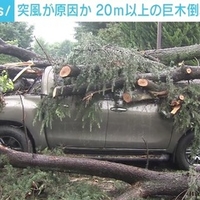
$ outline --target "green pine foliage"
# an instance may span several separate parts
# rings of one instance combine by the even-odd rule
[[[10,80],[6,71],[2,71],[1,75],[0,76],[0,112],[1,112],[5,104],[3,96],[3,92],[4,93],[8,90],[12,90],[14,87],[13,82]]]
[[[30,200],[55,200],[59,199],[64,200],[64,199],[71,200],[110,200],[109,196],[98,187],[94,185],[87,183],[83,180],[76,181],[74,182],[70,180],[70,174],[66,172],[47,171],[43,171],[39,169],[35,168],[31,168],[19,169],[15,168],[8,164],[2,170],[0,176],[1,180],[0,187],[0,200],[21,200],[25,199]]]
[[[34,119],[33,124],[35,124],[37,120],[42,122],[41,131],[42,134],[43,132],[45,127],[53,128],[52,127],[52,122],[57,118],[61,120],[62,121],[66,116],[70,117],[69,107],[65,105],[65,98],[62,97],[58,98],[53,98],[48,96],[44,96],[38,105],[37,111]]]
[[[138,51],[134,49],[126,48],[119,47],[115,45],[109,44],[103,39],[99,37],[94,36],[91,34],[85,34],[71,53],[68,58],[68,63],[74,65],[82,65],[87,67],[82,69],[82,73],[77,77],[75,84],[79,87],[84,83],[88,85],[88,91],[91,85],[97,86],[97,87],[103,83],[105,89],[108,82],[112,81],[114,88],[114,84],[117,78],[121,76],[126,78],[125,88],[128,90],[133,87],[133,84],[136,80],[134,76],[138,72],[154,72],[162,70],[165,66],[161,64],[145,59]],[[122,71],[119,73],[120,69]]]
[[[163,40],[162,47],[165,48],[177,46],[177,47],[182,46],[186,46],[200,43],[200,32],[199,28],[200,24],[199,22],[170,22],[166,23],[163,23]]]
[[[184,87],[179,87],[175,89],[177,90],[169,90],[170,94],[170,96],[175,96],[175,94],[183,94],[184,96],[184,102],[182,105],[180,110],[177,115],[174,116],[174,123],[175,127],[179,132],[181,131],[185,133],[189,131],[194,133],[194,138],[195,136],[194,142],[192,147],[193,153],[194,154],[199,149],[200,143],[200,116],[199,112],[200,106],[200,88],[198,84],[195,84],[191,83]]]
[[[33,36],[34,26],[27,24],[29,23],[23,22],[6,22],[4,23],[0,23],[0,38],[4,40],[5,41],[17,41],[18,46],[26,49],[29,48],[31,48],[31,44],[33,41]]]
[[[167,87],[168,95],[165,99],[161,101],[160,107],[159,110],[167,114],[166,115],[167,117],[173,119],[174,127],[174,131],[187,134],[187,133],[192,132],[194,133],[194,142],[192,146],[191,145],[192,154],[194,155],[199,151],[200,141],[200,116],[199,112],[200,106],[200,89],[199,85],[192,82],[185,83],[183,87],[183,85],[177,86],[179,85],[175,85],[169,80],[168,79]],[[179,94],[184,96],[184,100],[179,111],[174,115],[171,115],[170,112],[172,108],[171,104],[172,100],[178,99]]]
[[[6,43],[18,46],[26,49],[30,49],[32,45],[33,39],[33,35],[34,27],[25,22],[11,22],[13,23],[7,22],[1,22],[0,25],[0,38],[6,42]],[[11,56],[7,55],[0,54],[0,64],[2,64],[14,62],[19,62],[19,59],[16,58]]]
[[[166,66],[157,63],[153,61],[149,61],[143,57],[140,53],[134,49],[123,48],[112,45],[107,44],[106,41],[97,36],[93,36],[92,34],[85,34],[82,38],[78,44],[74,49],[69,55],[67,59],[67,63],[73,65],[86,66],[81,69],[80,75],[76,78],[71,78],[71,84],[74,85],[74,89],[78,89],[84,85],[87,85],[86,96],[88,91],[91,95],[93,91],[99,91],[92,96],[92,101],[88,100],[83,100],[85,96],[79,96],[73,99],[73,103],[76,105],[76,109],[81,111],[84,110],[81,114],[83,125],[84,128],[85,126],[86,119],[89,119],[90,123],[90,132],[94,125],[100,128],[100,117],[96,115],[100,110],[99,105],[93,103],[98,101],[101,97],[97,93],[105,93],[110,87],[112,92],[114,92],[115,82],[121,77],[125,78],[125,83],[122,89],[124,91],[131,91],[135,86],[136,77],[133,75],[137,75],[138,72],[150,72],[157,73],[164,68]],[[59,110],[59,114],[63,119],[66,115],[65,112],[70,114],[71,108],[70,104],[65,108],[63,108],[59,109],[59,101],[62,101],[62,97],[56,98],[46,97],[48,98],[44,98],[38,106],[38,111],[35,120],[42,120],[42,131],[46,125],[51,128],[54,117],[59,117],[57,114],[58,108]],[[59,79],[54,85],[59,85]],[[55,72],[60,70],[56,69],[55,68]]]

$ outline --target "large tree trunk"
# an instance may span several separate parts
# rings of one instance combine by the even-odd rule
[[[21,48],[17,47],[13,45],[8,44],[5,42],[0,38],[0,54],[4,54],[16,57],[20,59],[20,60],[27,61],[33,59],[38,60],[42,59],[42,57],[31,51]]]
[[[193,45],[181,47],[168,48],[164,49],[152,50],[147,50],[142,52],[141,55],[152,60],[161,62],[162,63],[166,65],[169,65],[171,61],[177,62],[181,62],[186,60],[190,60],[195,58],[199,59],[200,57],[200,44],[195,44],[197,45]],[[16,57],[23,61],[34,60],[45,60],[45,58],[41,57],[41,56],[31,51],[11,45],[6,43],[0,38],[0,54],[4,54]],[[44,61],[47,63],[50,61]]]
[[[135,85],[136,86],[144,88],[147,90],[155,92],[163,91],[164,88],[159,86],[152,82],[159,82],[157,81],[166,82],[167,77],[170,77],[174,82],[178,82],[183,80],[187,80],[200,79],[200,67],[198,66],[183,66],[181,67],[175,68],[161,72],[159,77],[157,74],[149,73],[143,73],[145,74],[138,73],[135,77],[136,80]],[[117,89],[123,88],[124,84],[126,81],[126,77],[120,77],[122,78],[118,78],[115,82],[114,87],[112,87],[113,83],[111,82],[107,82],[106,84],[94,85],[88,88],[87,84],[83,85],[77,89],[75,85],[71,85],[59,86],[55,87],[54,91],[53,92],[53,97],[60,96],[82,95],[86,95],[87,92],[92,93],[99,93],[104,92],[103,88],[106,88],[106,91],[109,91]],[[77,77],[81,71],[81,67],[78,71],[77,68],[79,67],[70,67],[68,66],[67,68],[73,69],[71,71],[75,68],[77,73],[76,72]],[[70,72],[66,73],[64,77],[69,77],[71,76]],[[63,74],[63,69],[61,69],[61,74]],[[144,83],[145,80],[145,85]]]
[[[12,56],[17,58],[23,61],[36,60],[44,60],[46,59],[41,56],[33,52],[16,46],[8,44],[5,42],[0,38],[0,54],[3,54]],[[46,65],[50,65],[49,61],[43,61],[43,65],[45,63]]]
[[[188,188],[188,180],[189,174],[181,172],[157,172],[132,166],[128,166],[123,164],[114,163],[106,161],[101,161],[92,159],[80,158],[75,158],[63,156],[50,156],[38,154],[18,152],[10,149],[1,145],[0,146],[0,153],[5,155],[8,159],[9,163],[16,167],[38,167],[44,170],[52,170],[67,171],[75,173],[81,173],[89,175],[93,175],[103,177],[112,178],[123,181],[132,185],[132,189],[128,191],[118,198],[124,200],[130,198],[130,197],[135,198],[152,196],[157,195],[177,195],[187,190]],[[4,163],[0,163],[1,167]]]
[[[153,50],[147,50],[143,52],[143,56],[152,59],[153,57],[156,61],[156,59],[162,63],[166,65],[169,65],[171,61],[175,62],[176,63],[188,60],[191,60],[195,58],[198,59],[200,58],[200,46],[199,44],[195,44],[195,45],[186,46],[182,47],[177,47],[161,49]]]

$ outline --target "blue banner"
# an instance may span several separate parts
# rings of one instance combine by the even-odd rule
[[[14,0],[0,0],[0,22],[14,22],[15,20],[15,15],[14,11],[15,9]]]
[[[125,22],[129,21],[130,22],[153,22],[157,21],[170,22],[189,22],[200,21],[200,4],[199,0],[163,0],[165,1],[155,0],[148,1],[134,0],[115,1],[109,0],[95,0],[91,1],[81,0],[0,0],[0,22],[6,22],[23,21],[28,22],[32,21],[49,20],[55,19],[62,20],[89,22],[95,22],[99,21],[114,22],[118,21]]]

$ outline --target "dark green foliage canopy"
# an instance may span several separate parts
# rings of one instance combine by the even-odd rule
[[[0,38],[4,40],[5,41],[17,41],[18,46],[26,49],[31,47],[31,43],[33,42],[33,37],[34,26],[28,25],[28,23],[24,22],[16,22],[12,23],[0,23]]]
[[[78,27],[75,27],[76,32],[75,36],[77,40],[78,39],[80,38],[82,33],[90,32],[95,35],[97,35],[99,30],[102,29],[106,28],[108,23],[104,22],[94,22],[96,23],[90,22],[78,22]]]
[[[109,43],[114,43],[121,46],[127,47],[138,48],[141,50],[150,49],[156,49],[157,27],[157,22],[124,22],[108,23],[104,23],[100,24],[95,22],[88,22],[86,23],[80,23],[80,27],[76,30],[78,35],[80,32],[80,30],[84,30],[86,32],[91,32],[99,35]],[[185,46],[194,44],[200,42],[200,31],[199,27],[200,23],[198,22],[162,22],[162,48],[172,47],[177,46]]]
[[[36,53],[43,56],[44,57],[46,57],[45,53],[46,54],[51,58],[56,59],[65,59],[72,49],[74,44],[74,43],[68,40],[65,40],[61,42],[57,42],[52,44],[49,44],[49,43],[44,40],[46,39],[41,38],[37,38],[37,42],[34,43],[33,50]]]
[[[0,23],[0,38],[5,41],[13,45],[16,45],[23,48],[27,49],[31,49],[31,44],[33,41],[33,35],[34,27],[29,25],[25,22],[17,22],[11,23],[5,22],[7,23]],[[19,60],[11,56],[5,55],[0,55],[0,64],[4,64],[8,62],[18,62]]]

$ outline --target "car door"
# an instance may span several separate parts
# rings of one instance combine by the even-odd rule
[[[109,112],[109,121],[107,130],[106,141],[106,148],[114,148],[137,149],[146,149],[148,144],[148,149],[163,149],[167,148],[168,144],[169,144],[172,132],[172,122],[163,115],[158,111],[158,105],[154,102],[147,101],[143,101],[129,105],[128,104],[124,105],[121,101],[121,105],[117,104],[114,100],[110,99],[108,102]]]
[[[71,113],[71,117],[66,117],[61,121],[58,119],[54,120],[52,125],[52,129],[50,128],[46,128],[47,138],[48,142],[51,147],[60,146],[82,148],[103,148],[105,145],[105,140],[107,124],[108,116],[108,111],[107,102],[103,100],[96,102],[100,107],[101,111],[98,113],[101,120],[103,121],[100,124],[100,129],[95,123],[92,127],[92,130],[90,130],[91,126],[90,128],[89,118],[85,120],[86,124],[84,128],[83,127],[82,115],[84,111],[80,113],[80,117],[77,118],[77,114],[81,110],[75,109],[74,102],[71,98],[66,98],[65,105],[66,106],[70,106],[70,108],[74,108],[69,112]]]

